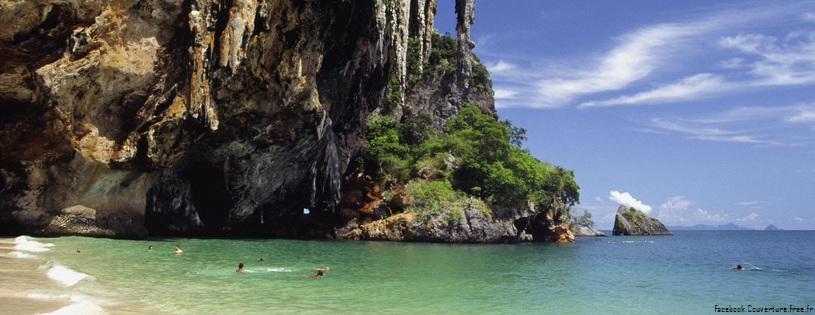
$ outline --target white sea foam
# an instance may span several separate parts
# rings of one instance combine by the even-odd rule
[[[26,298],[37,301],[59,301],[70,302],[71,304],[53,312],[45,313],[36,313],[38,314],[49,315],[82,314],[101,315],[106,313],[102,307],[100,307],[97,300],[87,295],[79,293],[61,294],[51,294],[36,292],[29,292]]]
[[[29,299],[39,301],[67,301],[72,297],[68,294],[48,294],[36,292],[30,292],[25,295]]]
[[[284,268],[264,268],[265,271],[270,272],[292,272],[292,270]]]
[[[11,257],[18,258],[22,258],[26,259],[30,258],[34,258],[35,256],[30,254],[18,251],[12,251],[7,254],[7,255]]]
[[[53,312],[47,313],[37,313],[44,315],[71,315],[75,314],[92,315],[101,315],[108,314],[101,307],[93,303],[89,302],[79,302],[64,307],[57,310]]]
[[[64,286],[72,286],[84,279],[88,277],[88,275],[80,272],[75,271],[69,268],[57,263],[53,263],[53,265],[46,273],[49,278],[58,282]]]
[[[20,236],[15,239],[15,249],[18,250],[30,252],[45,252],[50,250],[49,247],[53,247],[55,245],[51,243],[46,243],[44,244],[39,242],[28,236]]]

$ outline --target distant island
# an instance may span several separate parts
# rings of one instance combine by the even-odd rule
[[[668,229],[675,230],[754,230],[756,229],[739,226],[732,223],[721,225],[715,226],[699,224],[691,226],[672,226]]]
[[[772,224],[771,224],[767,226],[764,230],[770,231],[781,230],[783,230],[777,227]]]

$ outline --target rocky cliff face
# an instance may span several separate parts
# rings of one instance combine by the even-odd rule
[[[0,231],[9,234],[24,233],[42,235],[76,234],[115,237],[139,237],[148,235],[321,237],[333,230],[341,180],[351,159],[364,151],[364,121],[381,106],[390,79],[395,77],[400,91],[406,88],[408,38],[420,38],[420,57],[428,58],[436,0],[295,1],[291,0],[126,0],[117,1],[75,0],[9,0],[0,4],[0,163]],[[458,0],[460,57],[456,83],[467,88],[469,75],[469,26],[473,21],[473,0]]]
[[[628,209],[621,205],[618,209],[612,233],[614,235],[673,235],[661,222],[656,219],[652,218],[641,212],[632,208]]]

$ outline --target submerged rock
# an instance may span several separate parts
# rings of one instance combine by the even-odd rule
[[[628,209],[621,205],[617,210],[614,226],[612,233],[614,235],[673,235],[661,222],[654,218],[649,217],[644,213],[633,208],[628,208]]]

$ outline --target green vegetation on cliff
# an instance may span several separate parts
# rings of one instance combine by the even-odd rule
[[[414,96],[405,98],[405,110],[395,110],[402,97],[397,79],[391,76],[380,113],[369,117],[366,123],[366,141],[368,149],[362,160],[365,172],[379,182],[386,199],[407,197],[411,200],[402,207],[391,207],[391,211],[414,211],[425,214],[448,214],[452,219],[460,218],[464,207],[476,208],[489,215],[494,213],[489,209],[502,209],[501,216],[527,212],[530,201],[534,203],[536,213],[547,213],[548,217],[564,223],[569,217],[568,208],[579,202],[579,187],[575,181],[573,172],[534,158],[522,145],[526,138],[526,130],[515,126],[508,120],[501,121],[495,118],[491,101],[492,85],[487,70],[474,55],[470,57],[473,65],[468,87],[462,87],[456,80],[456,57],[457,39],[435,33],[432,38],[432,47],[424,61],[420,53],[419,40],[413,38],[409,39],[406,62],[407,73],[405,94]],[[455,116],[439,116],[436,106],[452,109]],[[421,107],[432,112],[413,112]]]
[[[513,125],[507,121],[498,121],[492,117],[481,113],[477,107],[464,105],[454,119],[448,122],[444,133],[437,133],[422,123],[421,117],[400,123],[390,116],[372,116],[367,123],[368,131],[366,137],[368,152],[365,157],[366,167],[372,170],[374,175],[392,187],[405,185],[413,179],[441,183],[432,185],[433,195],[426,198],[421,194],[413,194],[421,200],[434,198],[443,203],[453,204],[455,200],[466,200],[470,197],[484,201],[494,206],[518,208],[523,206],[528,199],[534,201],[539,210],[553,211],[559,205],[573,205],[579,202],[579,187],[575,181],[573,172],[536,159],[528,151],[513,143],[521,144],[523,134],[513,133]]]
[[[625,212],[621,213],[632,226],[638,229],[642,229],[643,225],[643,221],[648,219],[646,214],[630,206]]]

